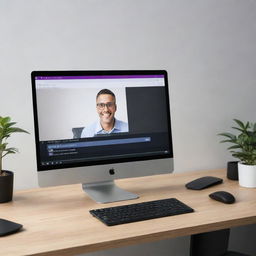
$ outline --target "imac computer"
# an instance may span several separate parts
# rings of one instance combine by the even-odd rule
[[[115,71],[35,71],[31,72],[37,164],[39,186],[50,186],[77,183],[82,183],[82,187],[87,194],[97,202],[104,203],[137,198],[138,196],[122,189],[115,184],[114,180],[119,179],[169,173],[173,172],[173,157],[169,102],[168,79],[166,70],[140,70],[130,71]]]

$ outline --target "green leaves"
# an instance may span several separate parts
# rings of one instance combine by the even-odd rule
[[[1,117],[0,115],[0,144],[2,144],[2,141],[3,139],[7,139],[13,133],[21,132],[25,133],[29,133],[28,132],[22,129],[17,127],[12,127],[17,123],[15,122],[11,122],[11,118],[9,117]]]
[[[226,142],[231,142],[231,143],[235,141],[236,141],[236,136],[230,133],[220,133],[219,135],[223,136],[228,138],[228,140],[225,140],[221,141],[221,143]]]
[[[240,159],[242,163],[250,165],[256,165],[256,123],[250,123],[248,122],[244,123],[238,119],[234,119],[237,125],[237,127],[231,127],[240,133],[237,135],[228,132],[217,134],[224,137],[228,139],[226,139],[221,141],[221,143],[225,143],[227,142],[232,144],[234,144],[227,148],[229,149],[233,157]],[[234,149],[236,149],[239,151],[234,151]]]
[[[17,149],[13,147],[7,147],[8,143],[5,141],[14,133],[28,133],[28,132],[20,128],[13,126],[16,125],[16,122],[11,122],[11,118],[7,116],[8,117],[4,117],[0,116],[0,174],[1,176],[2,168],[2,158],[7,155],[9,154],[13,154],[19,151]]]
[[[18,149],[11,147],[13,148],[6,148],[5,150],[5,154],[4,152],[3,157],[7,155],[8,154],[13,154],[18,152]]]

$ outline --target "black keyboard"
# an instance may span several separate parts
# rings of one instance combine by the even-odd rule
[[[145,202],[127,205],[106,208],[90,210],[90,212],[93,216],[97,218],[105,224],[109,226],[145,220],[176,215],[181,214],[190,213],[194,211],[193,209],[180,201],[174,198],[165,199]]]

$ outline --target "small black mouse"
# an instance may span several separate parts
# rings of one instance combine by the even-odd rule
[[[212,193],[208,196],[213,199],[221,202],[227,204],[231,204],[235,202],[235,198],[231,193],[224,191],[217,191]]]
[[[186,188],[194,190],[201,190],[212,186],[215,185],[222,183],[224,181],[220,178],[211,176],[205,176],[196,179],[192,181],[191,181],[185,185],[186,187]]]

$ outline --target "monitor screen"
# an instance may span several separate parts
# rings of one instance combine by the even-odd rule
[[[37,162],[37,166],[39,177],[39,182],[41,186],[74,183],[93,183],[109,181],[119,178],[136,177],[171,172],[173,168],[172,160],[173,158],[168,89],[167,71],[158,70],[154,71],[32,71],[32,84]]]

